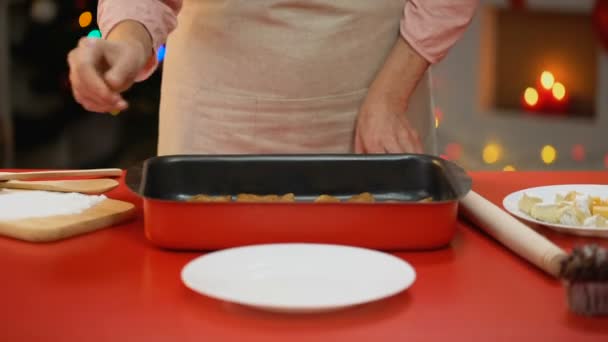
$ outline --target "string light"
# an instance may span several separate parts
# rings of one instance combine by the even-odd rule
[[[161,45],[158,50],[157,55],[157,59],[159,63],[163,61],[165,57],[166,51],[166,47],[165,45]]]
[[[529,106],[534,106],[538,103],[539,99],[539,95],[537,90],[531,87],[529,87],[525,90],[524,95],[524,99],[525,103]]]
[[[542,148],[541,153],[541,158],[544,163],[548,165],[554,163],[557,158],[557,151],[553,146],[549,145],[546,145]]]
[[[94,38],[98,39],[102,38],[102,35],[100,31],[96,29],[90,31],[88,35],[89,38]]]
[[[483,150],[482,155],[483,161],[487,164],[493,164],[497,162],[498,162],[501,157],[502,153],[502,149],[500,145],[492,143],[487,145],[486,145]]]
[[[516,171],[516,168],[515,167],[511,165],[508,165],[503,168],[503,171],[507,172],[511,172]]]
[[[79,18],[79,23],[80,27],[85,28],[91,25],[93,18],[93,16],[91,12],[90,11],[86,11],[81,14]]]
[[[551,72],[547,71],[543,71],[540,76],[540,80],[542,87],[548,90],[552,88],[554,84],[555,80],[554,76]]]
[[[566,90],[564,85],[561,83],[557,82],[553,85],[552,92],[554,98],[560,101],[564,98],[566,94]]]

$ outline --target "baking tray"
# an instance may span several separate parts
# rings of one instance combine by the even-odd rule
[[[462,168],[453,163],[433,156],[413,155],[182,155],[153,157],[127,171],[126,184],[143,198],[145,234],[150,241],[160,247],[184,250],[213,250],[253,244],[291,242],[335,243],[385,250],[431,249],[446,246],[454,236],[457,217],[458,202],[471,188],[471,179]],[[242,193],[252,193],[261,195],[295,193],[296,203],[199,203],[187,202],[190,197],[198,194],[217,195],[236,195]],[[314,203],[313,199],[322,194],[329,194],[344,198],[364,192],[371,192],[377,201],[373,203]],[[432,196],[433,202],[421,203],[417,201]],[[384,203],[388,200],[400,201],[396,203]]]

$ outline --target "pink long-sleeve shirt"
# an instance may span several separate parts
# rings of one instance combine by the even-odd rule
[[[477,6],[478,0],[410,0],[405,3],[403,19],[401,23],[401,35],[418,53],[431,63],[435,63],[441,60],[462,35],[470,22]],[[151,34],[155,50],[159,48],[166,40],[168,36],[177,26],[177,16],[182,6],[182,0],[99,0],[98,13],[98,22],[104,37],[119,22],[130,19],[142,23]]]

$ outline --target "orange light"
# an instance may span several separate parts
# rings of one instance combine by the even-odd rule
[[[533,87],[529,87],[525,90],[524,95],[524,100],[526,104],[530,106],[534,106],[538,103],[539,99],[539,95],[536,89],[532,88]]]
[[[552,93],[555,99],[556,99],[559,101],[563,100],[566,94],[566,90],[564,85],[561,83],[557,82],[553,85],[552,89]]]
[[[86,11],[81,14],[79,18],[79,25],[83,28],[87,27],[92,23],[93,17],[92,13],[88,11]]]
[[[552,88],[554,84],[555,80],[554,76],[551,72],[547,71],[543,71],[541,74],[540,79],[541,84],[544,88],[548,90]]]

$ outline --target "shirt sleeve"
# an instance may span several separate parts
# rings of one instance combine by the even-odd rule
[[[436,63],[445,57],[454,44],[461,38],[472,19],[478,4],[478,0],[410,0],[405,3],[404,14],[401,24],[401,35],[416,51],[430,63]]]
[[[99,0],[98,7],[98,23],[103,37],[106,37],[116,25],[125,20],[133,20],[142,24],[150,34],[152,39],[154,52],[146,66],[140,73],[138,77],[138,81],[148,78],[154,71],[158,65],[156,54],[161,45],[165,43],[169,34],[177,27],[177,16],[182,6],[182,0]]]

